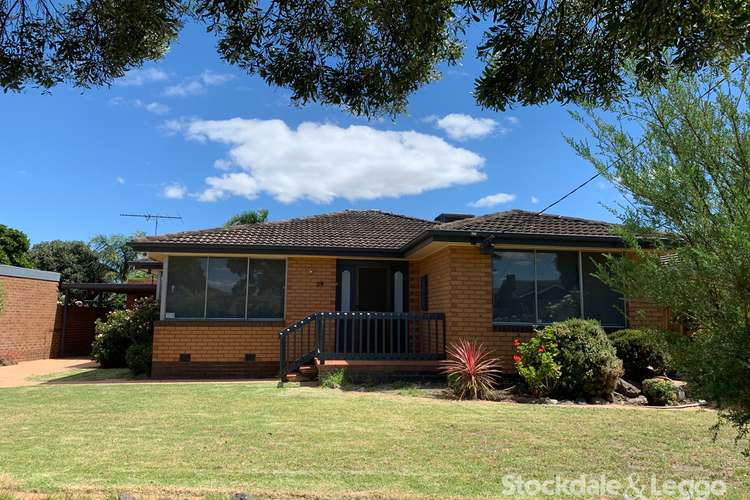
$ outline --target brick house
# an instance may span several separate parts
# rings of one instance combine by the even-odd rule
[[[154,377],[270,376],[294,372],[302,366],[316,364],[323,370],[346,365],[351,373],[405,374],[435,371],[447,345],[461,338],[480,341],[494,350],[505,370],[512,371],[513,338],[528,338],[538,326],[572,317],[597,318],[605,328],[620,329],[636,317],[658,322],[658,312],[642,303],[630,303],[591,275],[604,253],[622,253],[624,246],[610,223],[514,210],[476,217],[458,214],[442,214],[432,221],[373,210],[339,212],[283,221],[186,232],[144,238],[130,243],[135,249],[164,264],[160,282],[161,319],[154,325],[153,370]]]

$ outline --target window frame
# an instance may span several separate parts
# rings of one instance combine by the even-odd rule
[[[492,248],[490,271],[492,273],[495,256],[496,252],[512,252],[533,253],[534,285],[534,296],[535,322],[519,322],[495,321],[494,284],[494,276],[490,280],[490,288],[492,315],[492,325],[502,327],[525,327],[541,325],[548,325],[554,323],[540,321],[539,314],[538,285],[538,272],[537,253],[540,252],[548,253],[553,252],[568,252],[577,254],[579,301],[579,318],[585,318],[584,286],[583,271],[583,258],[584,254],[591,254],[622,253],[615,250],[607,251],[596,251],[576,249],[558,249],[554,248],[548,249],[542,248],[526,249],[514,248],[510,249],[500,248]],[[608,324],[602,324],[602,328],[613,329],[618,329],[627,328],[628,324],[627,316],[623,316],[623,323],[618,325]],[[621,299],[623,303],[623,310],[626,310],[627,299],[623,296]]]
[[[207,290],[204,297],[204,311],[202,316],[179,318],[167,318],[167,292],[169,284],[169,263],[170,255],[165,255],[163,270],[159,282],[161,287],[160,304],[160,320],[173,322],[257,322],[284,321],[287,308],[288,258],[284,256],[248,255],[179,255],[173,257],[193,257],[206,259],[206,274],[205,287],[208,288],[208,271],[211,257],[218,258],[237,258],[246,260],[247,266],[245,289],[245,316],[241,318],[207,318],[208,295]],[[281,315],[277,317],[248,317],[247,313],[249,294],[250,271],[253,260],[278,260],[284,262],[283,290],[281,306]]]

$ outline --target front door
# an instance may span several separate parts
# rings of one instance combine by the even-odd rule
[[[408,303],[408,294],[407,263],[391,261],[339,260],[338,265],[338,286],[337,309],[343,311],[397,313],[406,312]],[[406,327],[397,320],[388,319],[370,320],[370,325],[360,320],[348,320],[337,323],[336,347],[337,352],[351,354],[382,354],[393,351],[396,347],[405,344]]]
[[[345,311],[403,312],[407,310],[408,298],[407,262],[389,261],[340,260],[337,265],[338,271],[338,283],[337,310]]]

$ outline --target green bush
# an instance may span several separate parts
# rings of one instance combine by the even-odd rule
[[[136,344],[150,347],[153,339],[153,323],[158,317],[158,308],[154,298],[144,298],[136,301],[134,308],[114,311],[108,314],[105,320],[98,319],[95,324],[96,334],[92,347],[92,357],[104,368],[116,368],[128,366],[127,353],[130,346]],[[149,367],[145,372],[150,372]]]
[[[542,335],[553,335],[558,347],[558,354],[556,360],[560,364],[561,374],[556,394],[566,398],[607,396],[614,391],[617,381],[623,374],[622,361],[616,357],[616,353],[609,339],[599,323],[593,320],[572,319],[547,326]]]
[[[126,360],[127,366],[133,374],[138,375],[143,374],[150,375],[152,358],[152,344],[133,344],[126,350]]]
[[[547,396],[555,390],[561,375],[561,367],[556,360],[558,353],[558,347],[553,334],[548,331],[542,331],[525,343],[521,343],[517,338],[513,343],[519,353],[513,356],[517,372],[523,378],[531,393],[537,396]]]
[[[346,371],[343,367],[342,369],[333,370],[328,372],[324,374],[320,377],[320,386],[326,388],[340,388],[348,383],[348,379]]]
[[[109,313],[105,319],[98,318],[95,323],[95,328],[96,334],[92,346],[92,358],[98,362],[102,368],[119,368],[127,366],[125,355],[128,348],[133,342],[129,335],[130,325],[130,313],[126,310],[117,310]]]
[[[666,379],[656,378],[643,380],[642,391],[651,405],[663,406],[676,404],[678,400],[678,392],[677,388],[672,381]]]
[[[622,360],[626,378],[632,381],[639,382],[655,373],[664,374],[671,369],[671,358],[665,333],[653,330],[644,330],[624,329],[610,334],[610,339],[617,353],[618,357]]]

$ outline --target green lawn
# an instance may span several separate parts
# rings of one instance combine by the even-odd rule
[[[272,496],[293,493],[351,494],[397,496],[499,496],[503,474],[516,473],[528,478],[547,479],[557,475],[604,474],[623,481],[629,473],[668,479],[722,479],[729,482],[729,496],[739,498],[750,489],[750,462],[741,456],[728,429],[714,443],[709,428],[717,418],[713,412],[564,407],[475,402],[458,402],[428,398],[293,387],[280,389],[269,383],[134,384],[48,385],[0,390],[0,490],[54,493],[65,491],[110,494],[118,490],[199,495],[232,490]]]

